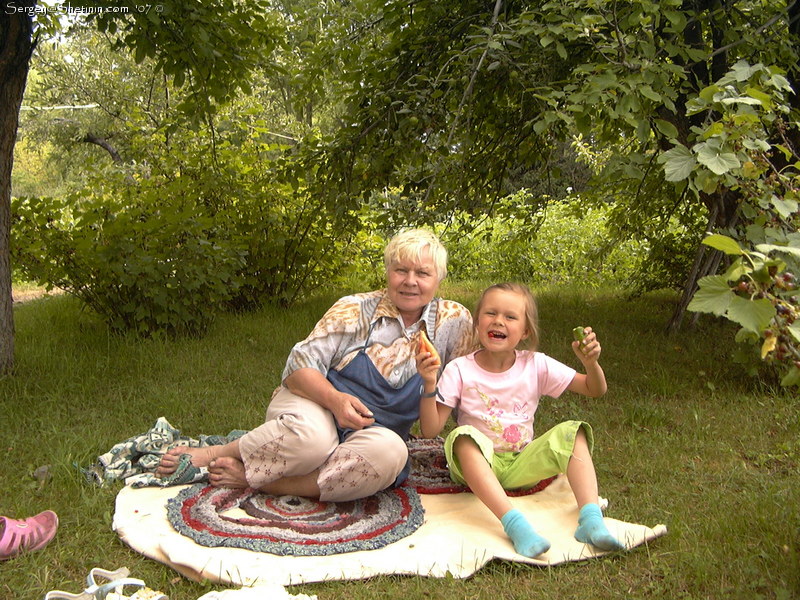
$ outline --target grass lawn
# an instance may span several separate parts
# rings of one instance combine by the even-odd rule
[[[662,334],[675,299],[670,293],[656,293],[632,300],[613,292],[554,289],[539,293],[543,351],[577,367],[568,344],[575,325],[590,325],[598,332],[610,391],[597,401],[566,394],[559,400],[543,399],[537,417],[538,431],[564,419],[581,418],[595,426],[595,459],[602,496],[610,498],[609,516],[650,525],[665,523],[669,534],[626,554],[550,568],[492,562],[468,580],[397,577],[307,585],[289,591],[318,595],[319,599],[548,598],[561,600],[595,598],[800,598],[800,416],[797,394],[764,386],[745,377],[728,358],[735,331],[726,323],[703,319],[695,329],[670,338]],[[110,528],[117,486],[99,488],[86,483],[79,471],[116,443],[150,428],[160,415],[191,436],[248,428],[261,423],[268,399],[278,380],[291,344],[302,338],[339,294],[333,293],[306,301],[290,311],[267,307],[253,314],[221,316],[204,339],[144,340],[109,333],[103,324],[66,295],[30,301],[16,307],[16,373],[0,380],[0,418],[4,459],[0,463],[0,514],[22,517],[50,508],[58,513],[62,524],[56,538],[45,550],[0,563],[0,599],[40,600],[50,588],[79,592],[90,567],[129,567],[133,575],[168,594],[171,600],[193,600],[218,586],[193,582],[127,548]],[[481,286],[449,284],[442,293],[472,307]],[[33,477],[34,469],[49,464],[52,478],[42,482]]]

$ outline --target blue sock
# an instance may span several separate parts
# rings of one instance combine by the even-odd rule
[[[603,520],[602,513],[599,506],[593,502],[585,505],[581,508],[578,521],[579,525],[575,532],[574,536],[578,541],[591,544],[602,550],[621,550],[625,548],[608,530]]]
[[[535,557],[549,550],[550,546],[550,542],[538,534],[530,524],[522,513],[517,509],[512,509],[505,514],[501,519],[504,530],[511,539],[515,549],[518,553],[531,558]]]

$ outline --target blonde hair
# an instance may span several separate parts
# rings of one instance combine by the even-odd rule
[[[479,314],[485,298],[488,293],[494,290],[499,290],[516,293],[523,297],[525,304],[525,323],[528,337],[519,343],[534,351],[538,349],[539,343],[538,316],[538,308],[534,297],[530,289],[526,285],[512,282],[503,282],[491,286],[485,289],[477,303],[474,315],[473,322],[475,329],[475,340],[477,346],[477,326]]]
[[[396,234],[389,242],[384,251],[384,261],[387,272],[392,264],[408,259],[421,262],[423,251],[427,248],[437,273],[437,277],[441,281],[447,275],[447,251],[434,233],[424,229],[409,229]]]

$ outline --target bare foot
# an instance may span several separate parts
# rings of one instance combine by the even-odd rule
[[[211,461],[208,467],[209,473],[209,483],[213,486],[217,487],[238,488],[245,488],[250,487],[245,476],[245,469],[243,464],[240,460],[230,457],[220,457]]]
[[[316,470],[305,475],[297,476],[286,476],[263,485],[259,489],[268,494],[279,496],[289,495],[298,496],[314,499],[318,499],[320,495],[320,490],[317,481],[320,472]]]
[[[192,447],[180,446],[172,449],[163,455],[155,474],[158,477],[163,477],[174,473],[178,466],[181,455],[188,454],[192,457],[191,461],[194,466],[201,467],[208,466],[213,459],[216,458],[215,446],[201,447]]]

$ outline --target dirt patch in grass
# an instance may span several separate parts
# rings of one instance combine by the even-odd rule
[[[12,286],[12,298],[14,303],[22,303],[45,297],[64,294],[63,290],[57,288],[47,291],[44,287],[30,286],[19,286],[21,287]]]

